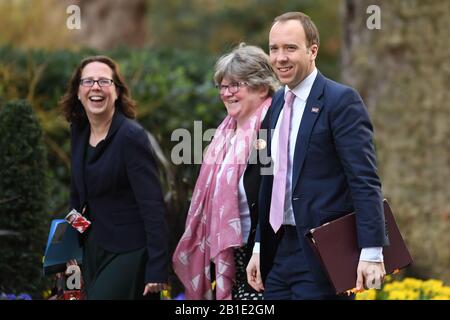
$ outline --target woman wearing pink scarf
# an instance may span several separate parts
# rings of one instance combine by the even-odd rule
[[[255,291],[247,284],[245,268],[251,255],[257,222],[257,201],[260,172],[259,165],[250,159],[256,159],[256,138],[271,102],[271,97],[278,87],[276,76],[269,63],[267,55],[258,47],[240,44],[236,49],[220,58],[216,63],[214,79],[228,114],[217,129],[214,138],[208,147],[193,193],[187,218],[185,231],[173,255],[174,270],[185,287],[186,299],[214,299],[214,293],[211,283],[215,280],[215,298],[219,300],[228,299],[262,299],[262,294]],[[265,144],[260,144],[259,149],[263,149]],[[211,274],[215,274],[215,279],[211,279]],[[210,269],[211,265],[215,268],[214,272]]]

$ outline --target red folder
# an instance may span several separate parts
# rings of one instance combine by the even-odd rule
[[[360,254],[360,249],[357,242],[355,212],[349,214],[311,230],[306,234],[308,241],[319,258],[337,294],[342,293],[355,287],[357,276],[357,270]],[[384,266],[385,264],[386,274],[390,274],[396,271],[406,267],[412,263],[412,258],[407,248],[401,235],[389,205],[385,198],[383,201],[386,229],[390,244],[383,248]]]

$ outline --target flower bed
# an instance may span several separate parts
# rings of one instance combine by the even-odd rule
[[[401,281],[393,281],[392,277],[388,276],[381,290],[370,289],[356,295],[356,300],[450,300],[450,286],[444,286],[442,281],[433,279],[423,280],[412,278],[405,278]]]

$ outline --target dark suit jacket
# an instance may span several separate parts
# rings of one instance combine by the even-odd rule
[[[298,235],[308,264],[319,283],[327,281],[318,260],[306,242],[305,233],[309,230],[352,211],[356,211],[358,241],[360,247],[380,247],[387,243],[385,232],[380,179],[377,174],[375,154],[373,143],[373,131],[367,110],[361,98],[355,90],[328,79],[318,72],[307,101],[297,137],[293,162],[292,203]],[[261,272],[264,280],[272,266],[277,244],[277,239],[269,222],[269,214],[272,189],[273,175],[262,176],[259,203],[260,219],[256,239],[261,242]],[[284,89],[280,89],[275,96],[270,109],[270,128],[274,129],[284,102]],[[269,157],[271,141],[269,137],[268,145]]]
[[[261,180],[261,167],[267,159],[266,149],[259,150],[253,147],[248,160],[247,166],[244,172],[244,187],[251,218],[251,226],[249,236],[247,242],[247,261],[244,262],[247,265],[252,255],[258,221],[258,211],[259,204],[258,202],[259,188]],[[269,123],[269,110],[261,124],[260,130],[267,130]],[[258,134],[258,138],[262,138],[262,135]]]
[[[94,240],[105,250],[116,253],[121,253],[140,248],[146,247],[149,259],[146,268],[146,282],[166,282],[168,275],[168,236],[165,213],[165,208],[156,165],[148,137],[144,129],[135,121],[126,117],[116,109],[107,137],[96,146],[91,162],[85,165],[85,152],[89,139],[90,130],[89,125],[81,126],[73,124],[71,129],[72,165],[72,177],[70,206],[80,212],[84,206],[88,205],[92,236]]]

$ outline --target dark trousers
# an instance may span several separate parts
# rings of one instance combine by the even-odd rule
[[[267,277],[265,283],[264,299],[273,300],[316,300],[321,299],[346,300],[353,299],[353,296],[337,296],[329,283],[317,283],[304,256],[300,244],[295,226],[282,226],[281,237],[277,250],[272,268]]]

